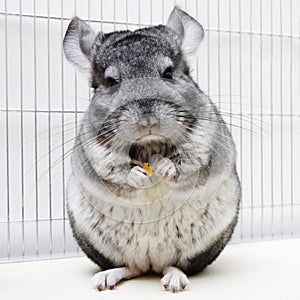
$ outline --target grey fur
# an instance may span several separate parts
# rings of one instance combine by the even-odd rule
[[[237,220],[240,197],[240,185],[236,170],[236,154],[231,135],[216,107],[191,78],[186,60],[188,54],[194,53],[203,36],[203,29],[200,24],[180,9],[175,8],[170,16],[167,27],[163,25],[131,31],[125,31],[94,35],[89,26],[78,18],[74,18],[69,27],[64,40],[64,50],[67,58],[76,66],[89,71],[90,84],[94,89],[93,98],[84,116],[75,144],[72,158],[73,172],[68,185],[68,211],[74,236],[87,255],[103,269],[126,266],[136,274],[152,271],[163,273],[171,266],[176,267],[190,275],[199,272],[216,258],[230,239]],[[155,166],[154,176],[147,177],[138,165],[146,161]],[[185,288],[183,282],[181,288],[173,286],[171,290]],[[102,289],[104,284],[96,283]],[[166,174],[170,179],[163,179]]]

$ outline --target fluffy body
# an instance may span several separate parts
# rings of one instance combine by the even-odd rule
[[[173,20],[179,17],[182,27],[176,29],[161,25],[132,32],[128,31],[93,35],[83,22],[76,19],[71,24],[65,38],[65,51],[68,59],[89,70],[91,86],[95,89],[93,98],[82,121],[80,130],[75,142],[72,160],[73,172],[69,180],[67,198],[69,216],[74,235],[84,252],[105,271],[95,275],[91,281],[101,290],[107,287],[113,287],[119,280],[133,277],[151,271],[163,274],[162,284],[170,291],[183,290],[188,282],[186,276],[199,272],[216,258],[230,239],[237,220],[240,196],[240,186],[235,164],[236,155],[232,138],[221,116],[211,101],[199,88],[189,75],[185,53],[191,53],[191,45],[185,39],[197,31],[196,36],[203,37],[202,26],[176,7],[171,16],[168,24],[178,24]],[[146,161],[155,166],[153,177],[146,176],[139,164]],[[78,43],[85,58],[77,59],[72,54],[78,40],[85,40],[85,45]],[[91,37],[94,42],[86,42]]]

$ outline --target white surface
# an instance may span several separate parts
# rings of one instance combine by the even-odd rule
[[[86,258],[74,258],[17,263],[6,263],[0,264],[0,299],[4,300],[67,299],[82,299],[86,300],[101,299],[120,299],[124,300],[129,299],[220,299],[244,299],[267,299],[300,300],[299,274],[300,258],[300,239],[278,241],[228,245],[216,262],[199,275],[190,277],[191,284],[188,290],[175,294],[165,291],[160,283],[160,276],[151,275],[125,281],[121,283],[113,290],[98,292],[91,287],[89,280],[92,275],[98,271],[97,267]]]

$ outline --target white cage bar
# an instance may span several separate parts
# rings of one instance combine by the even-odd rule
[[[227,121],[236,142],[238,154],[238,169],[242,182],[243,196],[239,221],[232,240],[236,242],[300,236],[300,187],[298,183],[300,176],[300,84],[300,21],[299,16],[300,2],[296,0],[221,0],[194,0],[184,1],[162,0],[115,0],[111,1],[101,0],[64,0],[42,1],[2,0],[0,4],[0,110],[0,191],[0,260],[9,260],[77,255],[81,253],[72,237],[65,209],[65,189],[69,172],[69,162],[73,141],[82,115],[91,97],[91,93],[84,78],[78,75],[65,60],[62,51],[62,40],[69,21],[75,14],[89,22],[94,29],[109,32],[115,30],[132,30],[145,26],[165,23],[174,5],[179,5],[197,19],[205,27],[205,38],[200,46],[199,55],[192,61],[193,75],[200,87],[213,99]]]

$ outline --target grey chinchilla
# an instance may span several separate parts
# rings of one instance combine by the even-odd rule
[[[82,249],[88,257],[101,267],[102,271],[93,276],[92,283],[100,290],[114,287],[119,280],[132,278],[151,271],[164,275],[161,281],[166,289],[174,292],[184,289],[189,282],[186,275],[198,273],[215,260],[230,239],[237,221],[240,198],[240,185],[236,170],[236,153],[231,134],[215,106],[191,78],[187,59],[195,53],[204,35],[203,27],[185,12],[175,7],[170,16],[166,26],[162,25],[140,29],[95,34],[89,25],[77,17],[71,21],[63,42],[65,56],[77,69],[87,74],[93,91],[93,96],[81,123],[72,154],[72,174],[68,183],[67,202],[68,213],[74,236]]]

